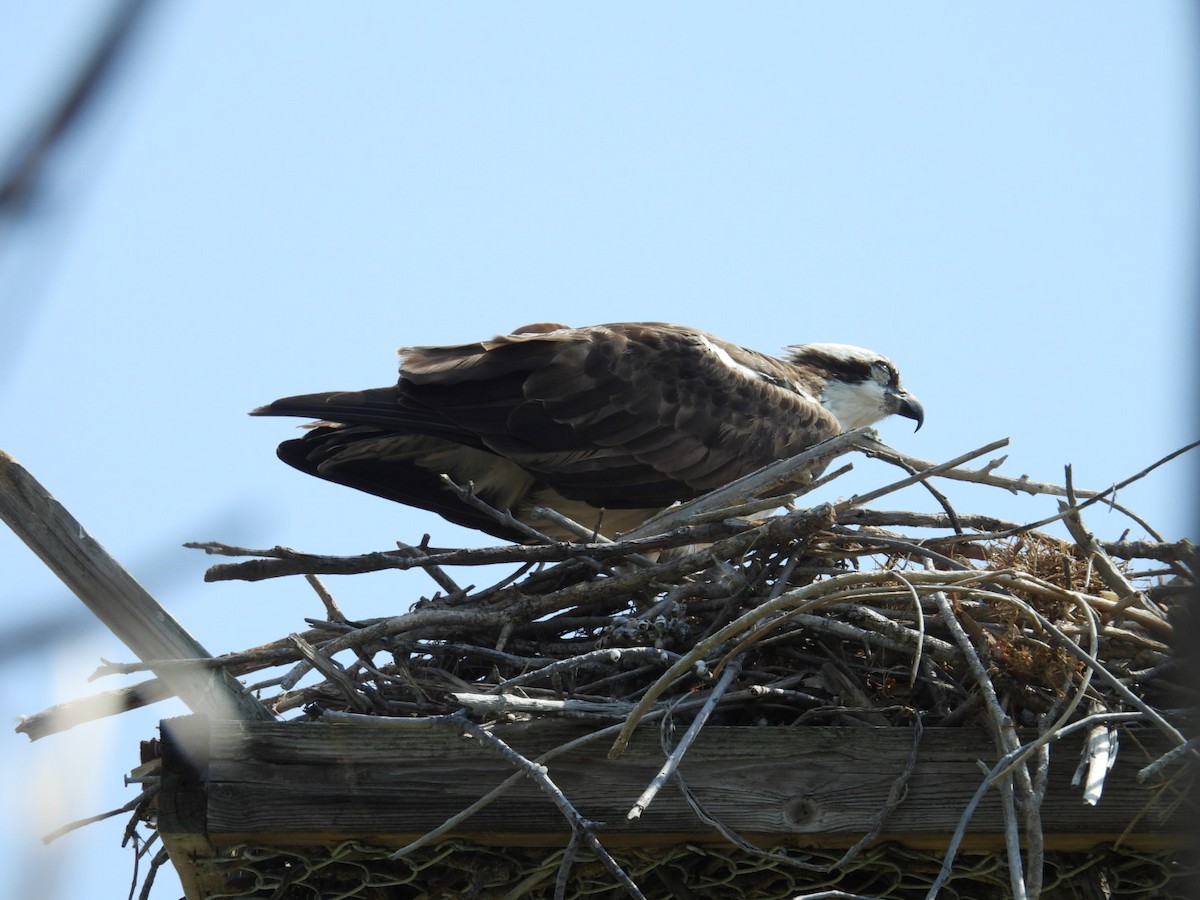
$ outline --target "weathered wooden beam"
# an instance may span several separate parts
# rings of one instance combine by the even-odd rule
[[[37,480],[8,454],[0,449],[0,517],[96,616],[144,662],[207,658],[211,655],[121,566]],[[271,721],[274,717],[258,700],[246,693],[241,684],[225,670],[206,666],[186,667],[175,665],[156,668],[154,673],[194,711],[218,718],[237,718],[254,721]]]
[[[158,827],[168,846],[183,840],[190,849],[246,843],[285,847],[327,845],[351,838],[397,848],[439,826],[513,773],[509,763],[452,730],[365,724],[213,722],[200,757],[166,752]],[[868,831],[912,751],[913,732],[896,727],[727,728],[705,727],[680,769],[698,799],[716,819],[758,843],[846,847]],[[1050,783],[1040,812],[1048,850],[1077,850],[1120,839],[1123,846],[1151,850],[1173,847],[1186,840],[1190,812],[1171,789],[1138,784],[1134,773],[1167,747],[1156,731],[1123,743],[1098,806],[1088,806],[1071,782],[1083,741],[1069,737],[1053,745]],[[550,760],[547,773],[586,818],[604,823],[596,832],[606,847],[721,841],[697,818],[674,787],[665,790],[639,820],[630,823],[624,816],[663,762],[656,729],[643,728],[620,759],[606,759],[608,741],[600,740]],[[879,838],[930,849],[944,846],[984,775],[975,761],[996,758],[989,737],[973,728],[926,729],[904,799],[889,817]],[[570,835],[562,816],[532,782],[524,780],[450,834],[478,843],[517,846],[562,846]],[[496,733],[529,758],[590,732],[589,726],[545,720],[496,728]],[[964,850],[991,850],[1003,847],[1003,822],[997,796],[992,791],[972,818]],[[164,738],[170,746],[179,726],[163,722]],[[195,735],[177,742],[196,746]]]

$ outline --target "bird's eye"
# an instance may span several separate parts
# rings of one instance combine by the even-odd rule
[[[889,363],[885,361],[879,361],[875,363],[876,378],[882,382],[888,384],[896,384],[898,376],[895,368]]]

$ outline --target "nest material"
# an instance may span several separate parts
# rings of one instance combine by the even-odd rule
[[[1035,527],[957,513],[939,493],[944,511],[936,514],[864,509],[863,499],[746,517],[744,505],[674,515],[688,524],[621,541],[440,551],[424,546],[348,558],[198,544],[208,552],[261,558],[210,569],[210,580],[304,573],[327,610],[302,634],[220,660],[240,675],[300,659],[298,667],[252,685],[276,712],[337,710],[384,716],[442,715],[463,707],[465,697],[490,696],[467,704],[505,716],[554,714],[554,703],[600,704],[599,718],[611,718],[619,705],[628,703],[630,725],[653,707],[686,698],[693,707],[732,661],[740,671],[711,719],[726,724],[827,724],[947,725],[1009,720],[1021,727],[1062,727],[1090,712],[1141,710],[1150,722],[1186,702],[1183,660],[1171,650],[1181,591],[1195,583],[1190,542],[1098,542],[1084,529],[1079,510],[1105,497],[1085,493],[1061,514],[1076,541],[1061,540]],[[400,617],[350,622],[318,579],[319,574],[370,571],[389,568],[424,568],[440,588]],[[504,562],[520,567],[486,589],[461,589],[448,572],[452,567]],[[955,467],[946,474],[1012,489],[1066,494],[1067,490]],[[910,469],[935,468],[887,449],[889,459]],[[295,687],[314,667],[327,677],[312,685]]]
[[[1098,542],[1085,530],[1079,510],[1106,498],[994,475],[995,462],[981,470],[962,469],[963,458],[937,467],[861,442],[858,447],[916,473],[896,484],[927,480],[931,472],[1008,489],[1068,496],[1062,515],[1073,542],[1030,526],[959,513],[935,490],[944,511],[935,514],[863,508],[896,485],[836,504],[763,513],[791,496],[752,504],[691,506],[662,527],[623,541],[439,551],[424,545],[347,558],[201,544],[209,552],[258,558],[211,569],[210,579],[305,574],[326,609],[299,634],[216,661],[238,674],[275,670],[251,685],[270,709],[329,719],[350,716],[460,716],[465,726],[484,736],[487,722],[564,715],[594,718],[600,727],[623,722],[613,748],[617,753],[639,722],[670,717],[679,729],[721,725],[931,725],[987,728],[995,740],[1002,782],[1024,811],[1036,806],[1043,746],[1068,729],[1105,730],[1133,720],[1165,732],[1183,749],[1162,763],[1159,778],[1192,771],[1175,710],[1192,705],[1182,658],[1172,650],[1182,590],[1194,585],[1194,549],[1188,542]],[[358,622],[345,616],[317,576],[389,568],[423,568],[439,588],[399,616]],[[999,859],[1013,888],[1037,897],[1045,874],[1067,865],[1042,854],[1035,834],[1026,855]],[[516,570],[483,589],[458,587],[452,568],[509,562]],[[608,871],[611,889],[637,895],[633,881],[578,820],[571,825]],[[954,897],[953,844],[930,868],[928,883]],[[552,881],[517,897],[578,890],[568,858]],[[1022,743],[1013,725],[1036,730],[1038,738]],[[871,896],[917,896],[881,888]],[[829,863],[849,870],[850,855]],[[108,666],[106,672],[134,670],[139,666]],[[638,804],[653,803],[653,784]],[[672,757],[687,751],[684,737]]]

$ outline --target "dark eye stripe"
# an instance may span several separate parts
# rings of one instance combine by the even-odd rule
[[[832,356],[822,353],[813,353],[808,358],[812,363],[827,370],[831,377],[848,384],[861,383],[871,378],[871,364],[865,361]]]

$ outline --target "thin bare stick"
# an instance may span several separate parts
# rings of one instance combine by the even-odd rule
[[[615,665],[623,661],[643,659],[664,664],[678,658],[678,654],[654,647],[630,647],[624,648],[614,647],[589,652],[575,656],[547,663],[533,670],[502,681],[490,689],[490,693],[497,694],[517,686],[540,680],[570,670],[602,664]]]
[[[1006,457],[1001,457],[981,469],[965,469],[955,468],[939,473],[940,477],[1000,487],[1008,490],[1012,493],[1045,494],[1057,496],[1066,496],[1066,490],[1058,485],[1031,481],[1026,475],[1016,478],[994,475],[990,473],[1005,461]],[[935,466],[931,462],[902,453],[878,441],[875,446],[869,448],[866,455],[877,456],[898,465],[920,471],[927,470]],[[994,444],[991,450],[1008,445],[1008,438]],[[1080,491],[1079,496],[1094,497],[1098,492]]]
[[[332,595],[318,577],[313,574],[306,574],[305,579],[317,594],[326,610],[326,614],[331,622],[346,623],[347,619],[338,606]]]
[[[1116,595],[1118,599],[1117,603],[1106,615],[1107,620],[1118,621],[1124,611],[1134,604],[1166,621],[1166,612],[1153,603],[1140,591],[1134,587],[1103,550],[1096,538],[1084,525],[1076,504],[1072,500],[1070,504],[1059,503],[1060,510],[1066,513],[1062,522],[1081,548],[1091,559],[1101,578]]]
[[[925,621],[920,597],[911,583],[900,572],[896,571],[896,576],[908,590],[914,602],[913,604],[917,625],[915,647],[910,668],[909,688],[915,686],[922,663],[922,651],[925,640]]]
[[[154,784],[141,792],[138,796],[121,807],[113,810],[69,823],[48,834],[42,839],[44,844],[48,844],[68,833],[90,824],[128,812],[132,811],[155,795],[159,790],[159,786]]]
[[[79,724],[143,707],[172,697],[175,693],[160,680],[155,678],[140,683],[61,703],[35,714],[20,717],[14,730],[34,740],[65,731]]]
[[[1194,753],[1200,739],[1192,738],[1182,745],[1178,746],[1138,771],[1135,779],[1140,783],[1144,783],[1152,777],[1156,776],[1163,768],[1177,761],[1190,752]]]
[[[353,556],[336,556],[304,553],[283,547],[260,550],[236,547],[215,542],[187,542],[184,547],[203,550],[210,555],[261,557],[247,562],[213,565],[205,574],[205,581],[241,580],[254,581],[297,574],[356,574],[394,569],[405,570],[435,566],[478,566],[506,563],[562,562],[575,559],[597,561],[622,558],[632,552],[641,552],[715,541],[742,533],[747,526],[744,522],[716,521],[693,526],[682,525],[668,532],[658,532],[634,538],[588,544],[564,542],[534,545],[513,545],[437,551],[417,556],[401,551],[379,551]]]
[[[634,704],[621,700],[613,700],[601,702],[576,699],[556,699],[527,697],[511,694],[476,693],[458,691],[451,694],[463,707],[477,713],[492,715],[520,714],[540,716],[552,715],[573,718],[622,719],[632,710]]]
[[[442,590],[451,595],[462,593],[462,589],[457,584],[445,571],[441,566],[433,563],[428,563],[422,567]],[[402,541],[396,541],[398,549],[402,554],[407,554],[415,558],[423,558],[429,555],[428,551],[424,548],[408,544]]]
[[[943,621],[965,657],[970,671],[984,699],[995,742],[1002,755],[1018,749],[1020,745],[1014,723],[999,701],[985,664],[955,613],[944,591],[936,591],[932,594]],[[1009,852],[1009,866],[1014,894],[1024,898],[1025,889],[1019,843],[1010,837],[1016,831],[1015,812],[1011,792],[1016,786],[1015,782],[1025,770],[1020,769],[1006,776],[1001,784],[1006,840]],[[1032,791],[1031,783],[1026,789],[1022,784],[1022,802]]]
[[[966,834],[967,826],[974,815],[976,809],[997,776],[1010,765],[1018,756],[1026,751],[1027,747],[1021,746],[1001,757],[988,771],[960,816],[958,824],[947,845],[941,868],[938,875],[926,896],[926,900],[934,900],[946,880],[953,871],[953,864],[959,847]],[[1053,737],[1060,739],[1077,730],[1091,727],[1097,720],[1134,721],[1142,717],[1142,713],[1122,712],[1087,717],[1061,729]]]
[[[843,510],[855,506],[861,506],[888,494],[922,481],[934,475],[949,477],[947,473],[955,470],[962,464],[1008,444],[1008,439],[1001,439],[962,455],[944,463],[929,466],[908,477],[862,495],[856,495],[835,505],[835,511],[839,513]],[[867,455],[878,452],[875,448],[891,449],[876,440]]]
[[[537,518],[552,522],[583,540],[590,543],[613,544],[613,540],[607,537],[594,528],[590,529],[552,508],[540,506],[535,506],[530,512]],[[641,554],[631,553],[623,556],[623,561],[644,567],[655,565],[654,561]]]
[[[555,890],[553,900],[565,900],[569,882],[569,875],[580,845],[580,831],[573,830],[567,846],[564,851],[556,875]]]
[[[1031,529],[1024,525],[990,516],[974,514],[958,514],[959,525],[977,532],[926,539],[923,543],[936,545],[991,541],[1019,533],[1031,534],[1051,546],[1066,547],[1068,543],[1050,534]],[[897,526],[937,529],[948,529],[953,527],[951,520],[943,514],[853,508],[841,511],[838,515],[838,523],[844,525]],[[1168,562],[1186,561],[1197,551],[1190,541],[1163,542],[1164,541],[1099,541],[1099,546],[1110,556],[1126,559],[1141,559]]]
[[[486,514],[505,527],[509,528],[538,543],[545,544],[556,544],[557,540],[548,536],[514,517],[510,511],[496,509],[477,495],[472,484],[460,486],[444,473],[439,477],[463,502]]]
[[[625,817],[630,821],[638,819],[677,769],[683,757],[690,748],[722,696],[740,672],[742,663],[740,657],[728,664],[717,683],[712,689],[707,700],[671,754],[629,811]]]
[[[1013,900],[1025,900],[1028,896],[1021,853],[1020,837],[1018,824],[1014,782],[1012,778],[999,777],[997,784],[1003,810],[1004,834],[1010,887]]]
[[[297,634],[290,634],[289,639],[302,655],[308,664],[317,669],[341,693],[356,710],[365,713],[371,711],[371,703],[363,696],[355,682],[349,678],[344,668],[336,661],[322,654]]]
[[[1098,502],[1108,502],[1107,498],[1129,485],[1145,477],[1156,468],[1184,453],[1200,445],[1200,440],[1167,455],[1134,475],[1119,482],[1102,491],[1096,492],[1077,491],[1077,495],[1087,498],[1080,502],[1064,507],[1060,506],[1060,512],[1040,520],[1015,528],[1008,532],[1000,532],[994,537],[1004,537],[1033,530],[1063,519],[1070,514],[1088,507]]]
[[[827,617],[802,613],[789,616],[790,621],[803,626],[808,633],[859,642],[865,645],[907,654],[926,654],[939,663],[951,662],[962,657],[957,647],[939,638],[929,636],[886,618],[874,609],[861,602]],[[768,637],[763,639],[764,643],[774,640]],[[842,621],[842,615],[851,621]],[[836,608],[840,604],[830,604]]]
[[[665,532],[693,521],[694,516],[703,516],[714,510],[722,510],[769,492],[775,492],[781,485],[804,480],[804,472],[850,450],[864,446],[874,439],[872,430],[863,428],[843,433],[785,460],[778,461],[691,501],[665,510],[622,536],[629,539]]]
[[[839,530],[839,532],[855,539],[865,544],[877,543],[887,547],[893,547],[917,557],[929,560],[944,568],[956,570],[966,570],[970,568],[959,561],[926,547],[923,544],[879,534],[877,529],[866,528],[856,533]],[[868,546],[864,552],[871,553],[876,552]]]

